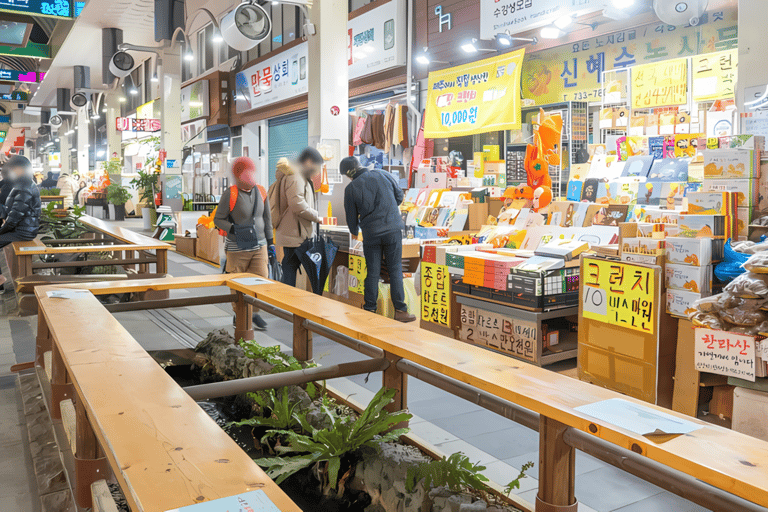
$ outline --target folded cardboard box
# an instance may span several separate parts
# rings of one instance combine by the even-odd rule
[[[707,296],[711,293],[712,281],[712,266],[710,265],[697,267],[688,265],[673,264],[671,263],[666,265],[665,269],[666,279],[666,285],[668,289],[672,289],[699,293],[703,296]]]

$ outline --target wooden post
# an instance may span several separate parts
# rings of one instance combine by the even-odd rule
[[[407,375],[401,372],[396,368],[396,364],[400,358],[390,353],[385,352],[385,357],[390,361],[390,365],[383,373],[383,386],[387,388],[399,390],[394,397],[394,401],[385,407],[388,411],[393,412],[399,411],[407,408]],[[406,424],[397,426],[396,428],[408,425]]]
[[[101,450],[97,439],[89,421],[87,413],[81,397],[77,397],[75,404],[76,414],[75,441],[75,498],[78,505],[83,508],[91,508],[92,504],[91,483],[107,478],[109,474],[109,466]]]
[[[44,353],[52,349],[52,338],[44,314],[38,309],[38,326],[36,340],[36,345],[35,364],[44,369]]]
[[[50,411],[52,419],[61,420],[60,402],[64,400],[74,398],[74,390],[69,378],[64,362],[58,347],[54,344],[52,351],[51,388],[51,398]]]
[[[254,332],[252,324],[253,308],[251,304],[247,303],[244,299],[244,294],[236,291],[237,299],[234,304],[235,318],[235,331],[234,336],[236,341],[242,340],[254,340]]]
[[[555,420],[542,416],[540,418],[539,477],[539,489],[536,501],[535,512],[576,512],[578,508],[578,503],[575,498],[575,449],[564,442],[563,434],[569,427]]]
[[[156,249],[156,274],[167,274],[167,249]]]
[[[303,326],[304,319],[294,314],[293,321],[293,355],[298,361],[303,362],[310,361],[313,357],[313,348],[312,333]]]
[[[22,278],[30,275],[33,273],[32,268],[32,255],[26,254],[20,254],[17,258],[18,263],[17,268],[18,278]],[[14,285],[15,288],[15,282]]]

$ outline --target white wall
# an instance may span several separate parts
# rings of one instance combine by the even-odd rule
[[[736,100],[738,111],[743,113],[744,88],[768,84],[768,40],[766,39],[765,28],[766,12],[768,12],[768,0],[739,0],[738,5],[738,73],[736,93]]]
[[[249,157],[254,160],[259,171],[259,182],[267,187],[269,180],[268,157],[268,128],[266,119],[248,124],[243,126],[242,137],[243,152],[245,153],[245,148],[248,148]],[[261,141],[259,141],[259,127],[261,127]]]

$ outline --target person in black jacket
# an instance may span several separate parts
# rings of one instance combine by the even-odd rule
[[[10,177],[9,171],[6,166],[3,166],[2,170],[0,170],[0,174],[2,175],[2,181],[0,181],[0,205],[4,205],[7,198],[10,192],[13,187]]]
[[[416,317],[408,312],[404,294],[402,270],[402,233],[403,223],[399,208],[405,195],[393,176],[383,171],[363,168],[355,157],[345,157],[340,164],[340,171],[353,180],[346,187],[344,195],[344,204],[349,232],[355,237],[361,229],[363,234],[363,250],[366,261],[367,271],[364,286],[364,309],[373,312],[377,310],[378,286],[382,262],[386,264],[390,280],[391,297],[395,310],[394,319],[403,322],[415,321]]]
[[[13,187],[9,193],[4,204],[0,206],[0,219],[3,223],[0,227],[0,249],[15,241],[33,240],[38,234],[41,211],[41,201],[38,188],[33,179],[31,165],[28,159],[19,155],[15,155],[5,164],[5,168]]]

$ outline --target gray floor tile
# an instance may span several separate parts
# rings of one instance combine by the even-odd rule
[[[631,504],[616,510],[615,512],[705,512],[709,509],[702,507],[668,492],[664,492]]]
[[[486,464],[486,469],[483,473],[493,482],[503,487],[507,485],[514,479],[518,477],[520,473],[520,468],[508,464],[499,460]],[[535,470],[528,470],[525,477],[519,480],[520,487],[512,492],[518,495],[529,490],[538,488],[538,482],[535,477],[537,476]]]
[[[433,423],[461,438],[465,438],[487,433],[508,429],[517,426],[514,422],[489,411],[481,410],[453,416],[447,418],[435,419]]]
[[[415,413],[429,421],[433,421],[439,419],[474,411],[481,411],[481,407],[468,401],[448,395],[441,399],[437,400],[414,400],[414,393],[409,388],[409,396],[412,398],[409,401],[409,407]]]
[[[191,271],[198,274],[207,275],[220,273],[222,271],[220,269],[204,263],[198,262],[188,263],[184,265],[179,265],[185,267]]]
[[[500,460],[504,460],[521,455],[533,452],[538,449],[538,434],[531,430],[521,426],[509,429],[463,438],[469,443],[494,456]]]
[[[499,462],[494,456],[483,451],[461,439],[457,439],[455,440],[437,445],[438,449],[447,456],[455,453],[460,452],[469,458],[470,462],[482,465],[486,465],[492,462]]]
[[[578,500],[599,512],[610,512],[625,506],[645,499],[660,493],[661,489],[615,467],[610,466],[580,475],[576,480],[576,488],[575,493]]]
[[[504,463],[516,468],[521,468],[525,464],[532,461],[535,465],[526,473],[534,478],[538,479],[539,463],[539,457],[538,450],[534,451],[503,460]]]

